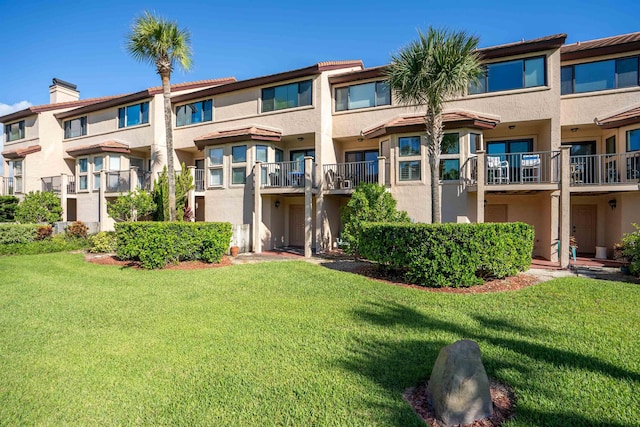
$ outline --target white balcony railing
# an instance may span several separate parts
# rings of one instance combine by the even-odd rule
[[[324,188],[329,190],[336,189],[344,189],[353,188],[361,184],[378,184],[378,160],[370,161],[330,164],[323,165]]]
[[[638,183],[640,180],[640,152],[631,152],[629,153],[607,154],[585,155],[571,156],[571,186],[597,185],[609,185]]]
[[[485,176],[487,185],[504,184],[556,183],[560,181],[560,151],[550,151],[546,152],[509,153],[489,154],[485,154]],[[472,177],[475,172],[471,169],[470,173]]]
[[[305,184],[305,167],[303,161],[292,161],[288,162],[261,163],[261,186],[264,188],[304,188]],[[315,166],[312,169],[312,183],[315,188]]]

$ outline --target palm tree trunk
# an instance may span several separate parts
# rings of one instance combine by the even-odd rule
[[[169,221],[176,221],[176,188],[175,179],[174,156],[171,116],[170,85],[170,73],[162,73],[161,75],[164,101],[164,112],[166,135],[166,144],[168,189],[169,207]]]
[[[441,147],[443,136],[443,124],[441,115],[433,112],[433,109],[430,108],[425,117],[425,121],[427,132],[427,145],[431,177],[431,202],[432,214],[431,223],[441,223],[441,188],[439,180],[439,172]]]

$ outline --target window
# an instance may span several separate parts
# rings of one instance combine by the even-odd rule
[[[410,137],[400,137],[398,141],[399,153],[399,157],[418,157],[415,159],[407,159],[398,163],[399,175],[399,181],[416,181],[421,179],[421,162],[420,158],[421,150],[421,145],[420,136],[412,136]]]
[[[488,64],[486,64],[484,76],[480,77],[478,83],[470,85],[469,94],[475,94],[518,89],[542,86],[546,84],[546,57],[536,57]]]
[[[224,184],[223,176],[223,172],[224,148],[210,148],[208,151],[209,187],[218,187]]]
[[[99,190],[101,182],[100,177],[100,173],[103,169],[103,161],[104,161],[103,157],[94,157],[93,162],[93,189],[95,190]]]
[[[469,153],[472,154],[476,154],[476,153],[480,146],[480,134],[470,133],[469,136],[470,136],[470,140]]]
[[[460,176],[460,172],[459,159],[441,159],[440,162],[439,175],[440,173],[440,180],[447,181],[455,180],[459,180]]]
[[[88,158],[82,158],[78,160],[78,180],[79,190],[88,190]]]
[[[607,138],[605,142],[606,142],[606,154],[615,154],[616,152],[615,141],[616,143],[616,137],[614,136],[610,136],[612,137]]]
[[[125,107],[118,108],[118,127],[120,128],[133,126],[148,123],[149,119],[149,102],[143,102],[145,103],[136,104]]]
[[[246,144],[241,146],[236,146],[232,147],[232,163],[235,164],[241,163],[245,163],[242,167],[236,167],[232,168],[232,175],[231,184],[246,184],[246,161],[247,148]]]
[[[631,130],[626,132],[627,142],[627,150],[628,152],[632,151],[636,151],[640,150],[640,129],[634,129],[636,130]]]
[[[275,162],[283,162],[284,160],[284,154],[283,150],[275,148]]]
[[[82,117],[70,120],[64,122],[64,138],[67,139],[87,135],[87,120],[86,116]]]
[[[256,161],[268,162],[268,147],[263,145],[257,145],[256,148]]]
[[[448,133],[443,136],[443,139],[441,145],[441,154],[459,154],[459,133]]]
[[[409,156],[420,155],[420,139],[419,135],[414,137],[399,137],[399,151],[400,151],[399,155],[402,157]]]
[[[9,142],[25,138],[25,121],[20,121],[18,122],[12,123],[5,126],[6,141]]]
[[[421,179],[420,174],[421,162],[417,160],[415,161],[399,161],[399,177],[400,181],[416,181]]]
[[[197,123],[212,121],[212,101],[210,98],[209,100],[201,101],[176,107],[176,127],[184,126]]]
[[[23,160],[14,160],[12,163],[14,183],[14,189],[15,193],[23,193],[23,174],[24,176],[23,167]]]
[[[459,153],[460,155],[459,133],[448,133],[444,134],[441,146],[441,157],[439,171],[439,180],[459,180],[460,176],[460,164]]]
[[[312,103],[312,80],[308,80],[269,88],[262,89],[262,112],[266,112],[311,105]]]
[[[579,93],[611,89],[628,87],[632,87],[640,85],[639,76],[640,62],[640,56],[629,57],[565,66],[561,68],[561,94]]]
[[[349,86],[347,87],[337,88],[335,92],[336,96],[336,111],[341,111],[372,107],[391,104],[391,93],[389,84],[385,81],[380,81]]]

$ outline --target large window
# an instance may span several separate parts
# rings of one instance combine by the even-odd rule
[[[143,103],[131,105],[126,107],[122,107],[118,109],[118,127],[120,128],[138,125],[148,123],[149,119],[149,102],[143,102]]]
[[[336,101],[335,107],[336,111],[340,111],[349,110],[387,105],[391,105],[391,93],[389,84],[384,81],[380,81],[349,86],[336,89],[335,93]]]
[[[88,190],[88,180],[89,182],[88,167],[89,162],[88,158],[82,158],[78,160],[78,180],[79,190]]]
[[[231,184],[246,184],[246,163],[247,145],[242,145],[240,146],[232,146],[232,163],[234,166],[232,169],[232,175]]]
[[[209,148],[208,151],[209,187],[218,187],[223,186],[224,182],[223,177],[224,171],[223,173],[224,150],[223,148]]]
[[[420,139],[419,135],[414,137],[399,137],[399,155],[402,157],[420,155]]]
[[[262,112],[266,112],[311,105],[312,103],[312,80],[308,80],[300,82],[262,89]]]
[[[480,147],[480,134],[472,133],[470,133],[469,136],[470,137],[469,154],[476,154],[477,151]]]
[[[13,160],[12,163],[12,169],[14,181],[14,193],[23,193],[23,178],[24,174],[23,167],[23,160]]]
[[[626,132],[627,142],[627,151],[636,151],[640,150],[640,129],[634,129],[636,130],[631,130]]]
[[[178,127],[198,123],[212,121],[212,100],[206,100],[197,102],[179,106],[176,109],[176,126]]]
[[[486,65],[484,74],[479,80],[477,84],[470,85],[469,94],[475,94],[518,89],[542,86],[546,84],[546,57],[537,57],[494,63]]]
[[[444,135],[441,146],[441,155],[439,171],[439,179],[445,181],[459,180],[460,176],[460,161],[459,156],[460,152],[459,133],[448,133]]]
[[[611,89],[619,88],[632,87],[640,85],[639,75],[640,63],[640,56],[622,58],[565,66],[561,68],[561,94],[579,93]]]
[[[420,147],[421,145],[419,136],[414,136],[410,137],[400,137],[398,141],[399,151],[399,157],[404,159],[398,162],[399,178],[400,181],[419,181],[421,178],[421,163],[420,156],[421,152]]]
[[[67,139],[87,135],[87,120],[86,116],[82,117],[70,120],[64,122],[64,138]]]
[[[26,122],[22,121],[17,122],[5,125],[5,129],[6,141],[9,142],[25,138],[25,123]]]
[[[104,166],[103,161],[104,163],[104,158],[100,156],[96,156],[93,160],[93,181],[94,179],[93,186],[94,190],[99,190],[101,185],[100,173],[103,169]]]

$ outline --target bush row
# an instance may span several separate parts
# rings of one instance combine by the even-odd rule
[[[207,262],[219,262],[224,254],[228,249],[232,235],[231,223],[157,222],[124,222],[115,224],[117,240],[117,255],[120,259],[140,261],[142,268],[161,268],[170,263],[189,260],[201,260]]]
[[[534,238],[534,230],[532,226],[522,223],[442,224],[404,224],[370,223],[364,225],[359,238],[360,255],[383,266],[404,271],[406,279],[414,283],[434,287],[466,287],[482,283],[483,279],[504,277],[516,274],[530,267]]]
[[[75,250],[87,249],[89,245],[88,240],[83,238],[72,238],[61,234],[43,240],[20,243],[9,243],[0,245],[0,255],[28,255],[61,252]]]
[[[35,224],[18,224],[8,223],[6,224],[0,224],[0,244],[18,244],[31,242],[35,241],[38,235],[38,229],[39,225]]]

